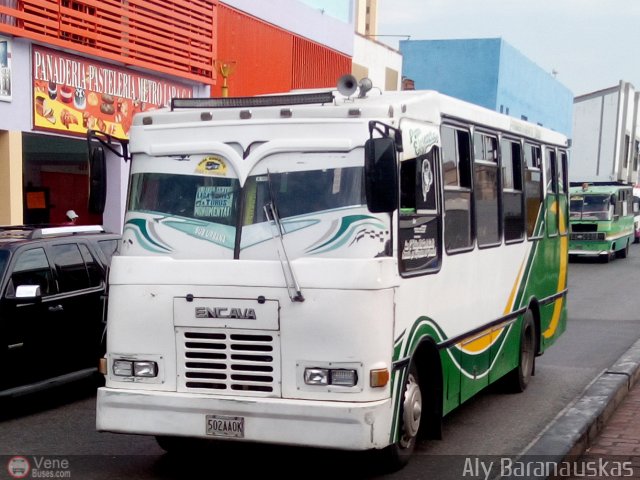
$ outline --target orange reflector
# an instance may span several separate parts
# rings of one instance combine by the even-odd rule
[[[107,359],[103,357],[99,359],[99,364],[98,369],[100,374],[105,375],[107,375],[108,370],[107,369]]]
[[[390,375],[389,371],[385,367],[385,369],[370,370],[370,381],[371,387],[382,387],[386,386],[389,381]]]

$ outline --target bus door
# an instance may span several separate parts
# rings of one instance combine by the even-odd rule
[[[440,270],[442,251],[442,228],[440,204],[440,160],[437,131],[426,126],[422,129],[409,129],[413,151],[405,149],[405,159],[401,161],[400,172],[400,202],[398,254],[400,273],[404,278],[434,273]]]

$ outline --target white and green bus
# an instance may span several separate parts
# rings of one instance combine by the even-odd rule
[[[635,242],[635,211],[632,185],[617,183],[584,183],[577,185],[572,184],[570,191],[570,240],[569,251],[570,257],[587,257],[598,258],[606,263],[614,257],[624,258],[628,256],[631,243]]]
[[[154,435],[164,449],[180,449],[188,438],[375,451],[394,468],[406,464],[419,436],[439,437],[443,417],[487,386],[501,379],[510,390],[523,391],[533,375],[535,356],[543,353],[565,330],[568,256],[567,139],[561,134],[432,91],[368,92],[364,81],[356,88],[276,96],[212,99],[174,99],[171,108],[136,115],[125,154],[132,161],[122,246],[111,267],[104,385],[97,393],[97,428],[101,431]],[[110,138],[90,131],[92,167],[101,166]],[[93,180],[100,191],[99,168]]]

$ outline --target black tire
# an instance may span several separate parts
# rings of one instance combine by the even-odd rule
[[[630,242],[628,241],[627,241],[624,249],[620,250],[616,252],[616,257],[621,258],[627,258],[629,253],[630,246]]]
[[[398,470],[403,467],[408,463],[415,448],[419,433],[423,410],[423,397],[419,381],[417,369],[412,362],[404,382],[402,393],[402,397],[397,419],[398,429],[398,440],[379,452],[380,454],[384,469],[390,472]]]
[[[519,357],[518,366],[505,376],[504,383],[506,390],[512,393],[520,393],[525,391],[530,382],[535,370],[536,342],[536,330],[533,313],[528,309],[525,313],[523,318],[520,339]]]

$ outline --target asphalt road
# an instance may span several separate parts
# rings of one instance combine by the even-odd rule
[[[519,394],[505,394],[490,388],[445,418],[443,441],[422,441],[409,465],[398,473],[379,475],[367,454],[357,455],[340,452],[254,445],[194,448],[188,455],[176,457],[165,455],[152,438],[95,432],[95,387],[90,384],[75,385],[19,399],[0,406],[0,457],[0,463],[6,464],[11,455],[22,455],[32,460],[41,457],[69,461],[70,478],[93,479],[137,479],[228,478],[231,472],[234,478],[276,477],[281,478],[339,478],[450,479],[463,478],[465,462],[472,456],[514,456],[524,451],[559,414],[578,397],[589,383],[608,367],[640,337],[640,297],[637,293],[640,276],[640,246],[633,244],[630,257],[607,264],[588,262],[571,263],[569,269],[569,319],[567,333],[545,355],[537,359],[536,374],[526,392]],[[0,465],[0,479],[9,477],[5,468]]]

